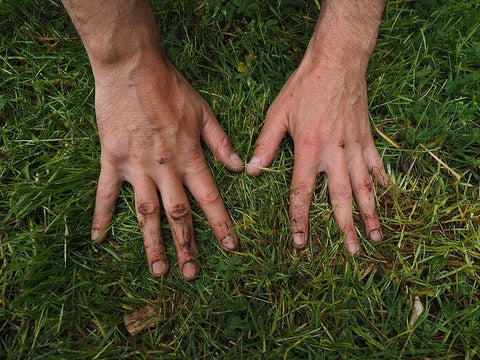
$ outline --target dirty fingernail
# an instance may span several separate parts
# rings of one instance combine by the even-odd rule
[[[306,237],[304,232],[298,232],[293,234],[293,246],[296,248],[300,249],[304,247],[306,243]]]
[[[198,275],[199,271],[199,268],[197,262],[193,260],[192,260],[183,264],[181,269],[183,278],[188,281],[194,280]]]
[[[230,160],[234,166],[239,167],[243,167],[244,164],[242,160],[239,155],[235,152],[233,152],[230,156]]]
[[[380,229],[375,229],[371,231],[369,235],[370,240],[374,242],[379,242],[383,240],[383,235]]]
[[[248,166],[259,167],[261,164],[261,159],[259,157],[253,156],[255,157],[252,157],[250,161],[247,165]]]
[[[230,251],[235,250],[237,246],[237,242],[235,238],[233,236],[229,235],[227,236],[221,240],[221,244],[224,249]]]
[[[168,269],[168,265],[166,261],[162,259],[161,259],[152,263],[152,273],[155,275],[160,276],[166,274],[166,273]]]

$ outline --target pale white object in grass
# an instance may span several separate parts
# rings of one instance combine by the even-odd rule
[[[413,309],[411,313],[409,324],[409,329],[413,329],[415,323],[420,316],[424,311],[424,307],[420,300],[418,296],[415,296],[413,303]]]

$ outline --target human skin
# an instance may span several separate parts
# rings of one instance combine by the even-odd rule
[[[155,276],[163,276],[169,267],[161,231],[159,191],[162,205],[169,223],[176,249],[179,268],[184,279],[192,281],[199,273],[197,258],[199,252],[193,234],[192,216],[184,187],[188,188],[205,214],[222,248],[228,251],[234,250],[238,243],[232,223],[205,161],[200,143],[200,138],[228,169],[241,172],[245,165],[234,151],[227,136],[215,118],[209,106],[170,63],[162,50],[160,35],[148,0],[64,0],[63,3],[83,41],[90,60],[95,80],[95,108],[101,146],[101,166],[92,225],[92,240],[103,241],[114,212],[116,201],[123,182],[129,182],[134,188],[137,219],[141,229],[150,271]]]
[[[350,253],[355,255],[361,252],[353,218],[352,201],[355,197],[367,236],[374,242],[382,241],[383,236],[378,216],[375,209],[375,201],[370,174],[381,185],[386,185],[389,180],[373,140],[369,122],[365,74],[369,59],[375,46],[385,2],[384,0],[323,0],[321,13],[301,64],[288,80],[267,112],[265,123],[256,142],[254,154],[247,167],[247,174],[254,176],[260,175],[265,167],[269,166],[284,135],[288,133],[294,141],[294,164],[290,196],[290,212],[292,243],[297,248],[305,247],[308,237],[309,210],[317,173],[327,173],[329,194],[334,217],[345,239],[345,247]]]
[[[188,189],[204,212],[223,250],[231,251],[237,247],[238,241],[233,231],[233,225],[205,161],[200,144],[201,139],[227,168],[233,171],[242,171],[244,166],[208,105],[167,59],[150,5],[147,0],[62,0],[87,50],[95,80],[95,107],[101,145],[101,167],[92,226],[92,240],[103,241],[112,218],[122,183],[127,182],[133,185],[137,217],[141,229],[150,271],[155,276],[165,275],[169,266],[161,231],[160,216],[161,203],[168,220],[176,248],[179,268],[184,279],[192,281],[199,273],[197,258],[199,251],[193,235],[192,217],[184,186]],[[326,172],[335,219],[345,236],[347,249],[354,254],[360,252],[352,215],[352,192],[360,209],[367,233],[372,241],[380,241],[382,237],[369,172],[384,184],[387,177],[372,138],[368,120],[365,73],[369,57],[374,48],[384,5],[383,1],[367,1],[333,0],[324,2],[318,22],[302,63],[287,82],[268,112],[265,124],[257,141],[254,155],[247,168],[248,175],[260,175],[263,167],[269,166],[283,136],[288,132],[295,142],[295,160],[290,201],[293,245],[298,248],[305,247],[308,236],[308,215],[316,173]]]

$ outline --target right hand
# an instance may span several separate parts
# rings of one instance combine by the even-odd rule
[[[196,259],[199,253],[193,234],[192,216],[184,187],[188,188],[205,214],[221,247],[228,251],[235,250],[238,242],[233,230],[233,225],[212,177],[203,155],[200,143],[200,137],[228,169],[240,172],[243,168],[243,162],[234,151],[226,134],[218,123],[206,101],[192,88],[184,78],[166,59],[144,59],[139,63],[112,67],[95,75],[96,85],[96,113],[101,145],[101,168],[92,227],[92,239],[99,242],[105,239],[108,225],[112,219],[116,203],[123,181],[130,183],[134,189],[136,212],[143,238],[150,271],[154,276],[162,276],[169,270],[161,231],[159,194],[172,234],[176,249],[180,271],[184,279],[192,281],[199,273],[199,267]]]

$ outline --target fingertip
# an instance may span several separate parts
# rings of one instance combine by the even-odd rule
[[[97,226],[93,226],[91,230],[91,240],[96,243],[101,243],[105,240],[107,236],[106,235],[107,230],[102,227]]]
[[[346,240],[345,243],[345,247],[348,252],[353,256],[356,257],[360,256],[362,253],[362,251],[359,243],[357,239],[353,240]]]
[[[262,174],[264,170],[262,167],[262,160],[261,158],[257,156],[253,156],[249,162],[246,166],[246,171],[247,175],[252,176],[258,176]]]
[[[240,172],[243,171],[244,167],[244,163],[240,156],[235,152],[233,152],[229,157],[229,163],[226,164],[229,170],[236,172]]]
[[[306,245],[307,241],[307,237],[304,231],[299,231],[292,234],[292,245],[297,249],[304,249]]]
[[[287,131],[286,125],[286,117],[274,115],[272,114],[278,114],[269,110],[266,120],[258,137],[255,144],[255,148],[253,156],[247,165],[246,168],[247,175],[252,176],[258,176],[271,164],[282,139]]]
[[[353,222],[351,225],[344,226],[342,232],[344,240],[344,246],[347,251],[351,256],[356,257],[360,256],[362,253],[362,251],[358,237],[357,237],[354,225],[353,226]]]
[[[196,279],[198,276],[200,271],[198,263],[194,260],[192,260],[185,262],[181,267],[181,274],[184,280],[188,281],[192,281]]]
[[[215,156],[230,170],[236,172],[241,172],[244,167],[244,162],[237,153],[233,151],[233,147],[227,135],[216,119],[211,111],[209,111],[207,116],[208,120],[202,130],[202,139]]]
[[[369,236],[370,240],[375,243],[380,242],[383,240],[383,234],[381,230],[382,229],[375,229],[371,231],[370,230]]]
[[[151,274],[156,277],[160,277],[165,275],[168,271],[169,270],[169,266],[168,262],[164,259],[158,259],[151,264],[150,269]]]
[[[220,241],[222,248],[226,251],[233,251],[237,248],[238,244],[238,239],[233,235],[227,235]]]

